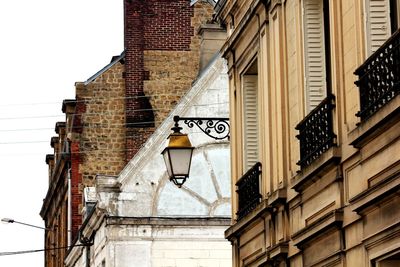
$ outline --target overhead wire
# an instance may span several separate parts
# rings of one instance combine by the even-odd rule
[[[74,99],[65,99],[62,101],[48,102],[41,102],[21,103],[17,103],[1,104],[0,107],[24,106],[37,105],[44,105],[59,104],[63,104],[64,100],[72,100],[70,101],[76,103],[80,103],[84,102],[87,103],[100,101],[107,100],[107,101],[112,100],[116,100],[137,99],[143,98],[158,97],[163,97],[163,95],[144,95],[142,96],[135,96],[115,97],[105,97],[101,98],[91,97],[79,99],[80,100]]]
[[[69,101],[76,103],[89,103],[103,101],[125,100],[135,99],[148,98],[161,98],[167,96],[167,94],[164,95],[160,94],[157,94],[153,95],[134,96],[116,97],[91,97],[79,99],[63,99]],[[56,101],[54,102],[40,102],[22,103],[18,103],[0,104],[0,107],[25,106],[28,106],[33,105],[31,106],[40,105],[41,105],[63,104],[63,101]],[[181,98],[184,96],[175,95]]]
[[[0,117],[0,120],[9,120],[26,119],[45,118],[60,117],[64,117],[67,115],[63,114],[59,114],[61,115],[45,115],[31,116],[11,117]],[[72,117],[78,116],[82,116],[109,115],[116,115],[116,112],[110,111],[106,111],[108,112],[97,112],[85,113],[71,114]],[[160,108],[156,109],[150,108],[146,108],[148,109],[138,109],[132,110],[133,112],[146,111],[170,111],[173,109],[169,108]],[[230,103],[228,102],[216,102],[218,103],[197,104],[191,105],[194,107],[208,106],[219,105],[224,105]],[[120,114],[125,114],[125,111],[116,111],[122,113]]]
[[[35,140],[31,141],[25,141],[7,142],[0,142],[0,145],[5,145],[22,144],[29,144],[44,143],[48,143],[51,141],[49,140]],[[200,134],[204,132],[198,131],[191,131],[190,134]],[[135,135],[133,135],[129,137],[135,137]],[[96,151],[94,150],[87,150],[90,151]],[[136,135],[139,136],[140,136],[140,134]],[[21,153],[24,152],[23,150]],[[1,157],[1,153],[0,155]]]
[[[68,249],[74,247],[78,247],[87,246],[83,244],[77,244],[75,245],[62,247],[52,248],[42,249],[26,250],[16,251],[4,252],[0,252],[0,256],[5,256],[16,255],[32,253],[49,251],[56,250],[64,249]]]
[[[81,126],[77,126],[69,127],[68,130],[89,129],[112,129],[116,128],[133,126],[137,125],[150,124],[156,123],[157,121],[152,120],[150,121],[137,122],[117,123],[109,123],[111,124],[106,123],[92,122],[85,123],[85,124]],[[25,131],[46,130],[54,130],[54,127],[50,128],[40,128],[20,129],[6,129],[0,130],[0,132],[13,132],[20,131],[24,132]]]
[[[86,122],[81,126],[74,126],[69,130],[86,129],[109,129],[121,127],[127,127],[131,126],[156,123],[156,121],[143,121],[145,122],[118,123],[114,123],[110,124],[106,123]],[[99,112],[76,114],[72,114],[72,117],[77,116],[84,116],[85,118],[89,118],[92,116],[97,116],[118,115],[118,112],[110,111],[105,112]],[[43,118],[66,117],[65,113],[60,115],[33,116],[1,118],[0,120],[25,119]],[[26,144],[45,143],[50,141],[38,140],[32,141],[20,141],[0,142],[0,145],[19,144]],[[55,129],[53,128],[40,128],[18,129],[0,129],[0,132],[8,132],[29,131],[46,130]],[[193,107],[200,106],[207,106],[224,105],[230,102],[214,102],[216,103],[196,104],[192,105]],[[162,108],[160,109],[138,109],[133,111],[146,111],[150,110],[157,111],[162,111],[166,110],[170,112],[172,110],[169,108]],[[124,115],[124,112],[119,112],[123,115]],[[103,99],[109,100],[107,97]],[[195,131],[191,133],[196,133]],[[99,101],[98,100],[93,101]]]

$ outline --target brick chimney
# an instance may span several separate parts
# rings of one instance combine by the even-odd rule
[[[199,70],[200,54],[200,36],[196,33],[200,26],[212,18],[213,6],[203,0],[191,5],[189,0],[124,0],[124,33],[125,54],[126,110],[126,145],[127,153],[126,161],[130,160],[142,146],[155,129],[167,116],[179,100],[190,87]]]

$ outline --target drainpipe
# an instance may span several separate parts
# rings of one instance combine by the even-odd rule
[[[68,218],[67,229],[68,235],[67,233],[68,239],[68,246],[71,246],[72,240],[71,241],[72,229],[72,201],[71,179],[71,168],[68,168],[67,174],[68,184],[68,205],[67,210]]]
[[[91,248],[90,246],[86,246],[86,267],[90,267],[90,248]]]

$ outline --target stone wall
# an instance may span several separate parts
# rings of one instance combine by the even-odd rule
[[[112,175],[118,175],[125,164],[125,83],[123,77],[124,66],[121,62],[117,62],[92,80],[76,83],[76,106],[73,125],[73,132],[71,136],[71,150],[72,154],[71,158],[72,186],[72,209],[73,231],[76,232],[82,221],[81,215],[82,207],[82,197],[83,187],[94,185],[94,179],[97,174]]]

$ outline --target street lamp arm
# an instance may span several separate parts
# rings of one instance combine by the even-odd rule
[[[7,223],[14,223],[14,220],[9,218],[2,218],[1,221]]]
[[[1,221],[7,223],[14,223],[23,225],[36,228],[45,230],[52,231],[52,229],[47,228],[43,227],[30,224],[17,221],[13,219],[7,218],[2,218]]]
[[[201,131],[210,137],[216,140],[220,140],[228,138],[229,140],[230,130],[229,118],[209,117],[186,117],[174,116],[175,127],[179,127],[179,121],[183,121],[189,128],[193,128],[195,124]]]

